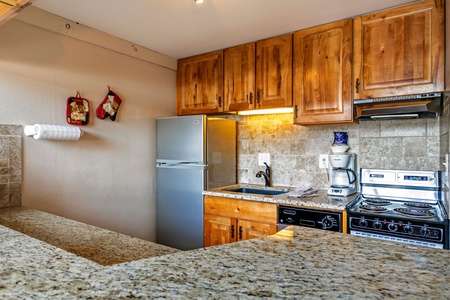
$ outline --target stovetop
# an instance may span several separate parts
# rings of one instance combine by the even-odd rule
[[[367,169],[360,169],[360,182],[361,188],[360,195],[346,207],[348,218],[348,229],[350,234],[400,242],[436,248],[448,248],[448,233],[447,215],[441,199],[441,183],[440,172]]]
[[[348,209],[349,212],[357,213],[360,215],[365,215],[383,218],[394,219],[401,219],[421,221],[444,222],[446,218],[446,214],[440,202],[430,203],[427,201],[421,201],[416,199],[412,199],[404,201],[389,199],[369,197],[362,195],[360,195]]]
[[[372,215],[376,217],[408,219],[422,221],[443,222],[447,216],[441,202],[440,183],[440,172],[434,171],[416,171],[394,170],[368,169],[361,169],[360,179],[361,189],[361,194],[349,208],[348,211],[364,215]]]

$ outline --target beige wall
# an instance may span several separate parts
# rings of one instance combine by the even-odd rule
[[[23,162],[22,205],[34,208],[149,240],[155,240],[155,117],[175,115],[175,71],[138,59],[16,20],[12,20],[0,27],[0,124],[13,124],[22,125],[39,123],[65,125],[65,100],[80,91],[81,95],[91,101],[91,123],[83,128],[84,134],[79,141],[49,141],[23,137]],[[95,109],[107,94],[107,84],[120,95],[123,101],[115,122],[108,119],[102,120],[95,117]]]

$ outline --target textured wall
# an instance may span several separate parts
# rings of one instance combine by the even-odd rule
[[[21,206],[21,192],[22,170],[22,147],[21,142],[22,126],[18,125],[4,125],[0,124],[0,208],[17,206]]]
[[[325,170],[318,168],[319,154],[330,154],[330,146],[333,141],[333,131],[348,131],[348,143],[351,148],[347,151],[357,154],[357,168],[375,168],[425,170],[438,170],[440,158],[439,147],[439,119],[430,119],[383,121],[366,121],[359,124],[320,126],[300,126],[292,124],[292,114],[282,114],[267,116],[236,116],[239,120],[238,131],[238,180],[242,183],[250,183],[263,184],[262,179],[255,177],[256,172],[264,168],[258,166],[257,153],[263,152],[271,154],[271,161],[273,185],[295,186],[312,183],[315,188],[327,189],[327,176]]]
[[[79,221],[149,240],[155,240],[156,215],[155,204],[155,117],[175,115],[176,72],[157,65],[15,20],[12,20],[0,27],[0,124],[12,124],[23,125],[41,123],[45,124],[66,125],[66,100],[79,90],[82,96],[90,100],[91,110],[90,124],[82,128],[84,134],[79,141],[64,141],[36,140],[31,137],[23,137],[22,151],[23,155],[22,205],[38,209]],[[95,115],[95,110],[107,94],[107,84],[120,95],[123,101],[115,121],[98,119]]]

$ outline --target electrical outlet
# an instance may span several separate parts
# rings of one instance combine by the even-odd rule
[[[324,169],[328,168],[328,164],[329,160],[328,154],[320,154],[319,157],[319,167],[320,169]]]
[[[258,156],[258,165],[260,166],[264,166],[264,162],[268,164],[270,167],[270,153],[259,153]]]

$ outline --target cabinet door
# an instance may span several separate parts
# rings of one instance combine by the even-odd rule
[[[224,111],[233,111],[253,109],[255,105],[255,42],[243,45],[224,49]]]
[[[236,219],[225,217],[218,216],[214,215],[204,214],[204,246],[206,247],[220,245],[230,243],[236,241]]]
[[[250,239],[255,238],[265,237],[276,233],[278,228],[277,225],[244,220],[238,220],[238,231],[237,229],[238,240],[246,240]]]
[[[352,88],[352,20],[345,20],[300,31],[294,33],[294,123],[307,125],[309,124],[342,123],[353,121]]]
[[[256,57],[256,109],[283,107],[292,107],[292,34],[282,36],[276,37],[257,42],[256,49],[257,56]]]
[[[237,219],[242,219],[274,224],[277,224],[277,205],[274,203],[270,203],[255,201],[230,199],[225,197],[209,196],[208,195],[204,197],[204,214],[217,215]]]
[[[354,19],[354,99],[360,99],[442,91],[444,87],[444,27],[443,0],[426,0],[420,2],[362,16]]]
[[[177,77],[177,115],[204,114],[223,111],[223,50],[213,52],[178,60]]]

